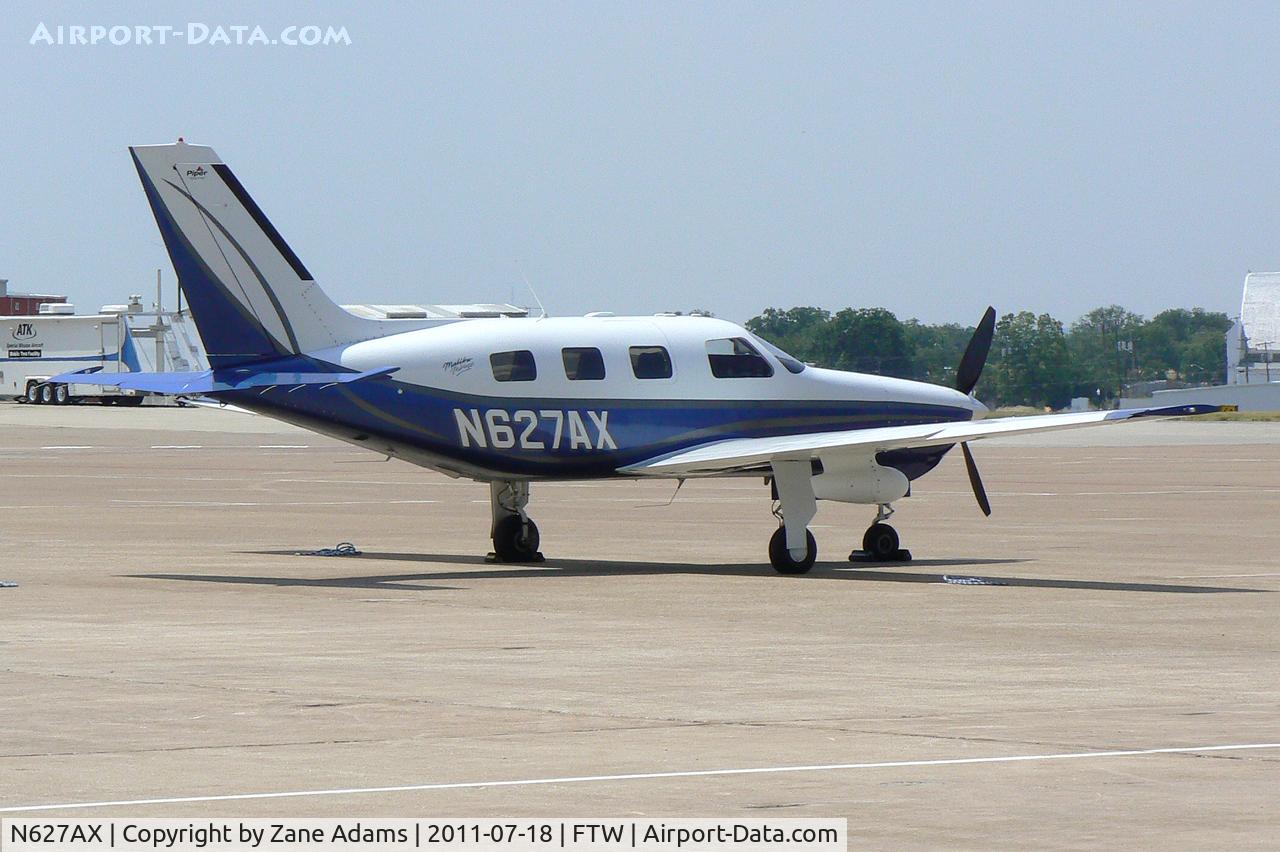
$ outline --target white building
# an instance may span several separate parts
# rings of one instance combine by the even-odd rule
[[[1240,317],[1226,335],[1227,384],[1250,384],[1280,381],[1280,358],[1275,358],[1280,345],[1280,272],[1250,273],[1246,276]]]
[[[1152,405],[1168,406],[1198,403],[1238,406],[1241,411],[1280,411],[1280,358],[1276,355],[1280,347],[1280,272],[1250,273],[1246,275],[1240,316],[1226,334],[1225,347],[1227,384],[1218,386],[1156,391],[1149,397],[1120,399],[1121,408]]]

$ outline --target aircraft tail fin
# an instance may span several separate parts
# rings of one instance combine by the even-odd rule
[[[226,165],[210,147],[182,144],[130,147],[131,154],[213,368],[294,355],[374,337],[380,333],[380,323],[349,314],[324,294],[308,270]]]

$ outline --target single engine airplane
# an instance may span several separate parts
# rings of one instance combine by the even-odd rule
[[[132,158],[205,347],[211,370],[190,373],[64,374],[49,381],[106,384],[162,394],[202,395],[456,477],[466,477],[490,484],[493,547],[498,561],[539,560],[540,533],[527,511],[533,481],[608,478],[759,476],[771,485],[779,525],[767,547],[772,566],[782,574],[805,574],[818,554],[809,526],[819,499],[875,506],[877,515],[861,540],[868,559],[906,558],[888,518],[897,502],[958,443],[976,499],[985,515],[991,509],[968,443],[992,437],[1115,423],[1137,417],[1187,415],[1217,410],[1215,406],[1185,406],[984,419],[987,408],[972,395],[992,342],[996,314],[988,308],[959,363],[955,388],[803,364],[734,322],[703,316],[504,318],[422,321],[372,320],[355,316],[332,302],[233,173],[211,148],[182,143],[131,147]]]

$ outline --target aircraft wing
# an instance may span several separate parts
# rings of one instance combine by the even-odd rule
[[[747,470],[768,465],[775,461],[801,461],[850,454],[872,455],[886,450],[947,445],[989,438],[1109,424],[1144,417],[1171,417],[1211,413],[1221,410],[1219,406],[1197,404],[1182,406],[1086,412],[875,428],[769,437],[729,439],[711,442],[653,458],[620,468],[620,472],[639,475],[671,477],[709,475]]]
[[[164,394],[203,394],[255,388],[342,384],[387,376],[400,368],[388,367],[361,372],[313,372],[258,370],[247,368],[228,368],[195,372],[154,373],[150,372],[122,373],[103,373],[97,366],[85,371],[60,374],[48,380],[52,383],[85,384],[103,385]]]

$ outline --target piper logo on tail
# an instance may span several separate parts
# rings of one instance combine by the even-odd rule
[[[202,166],[198,166],[193,169],[190,168],[186,170],[185,175],[186,177],[194,179],[202,179],[209,173]]]
[[[617,446],[608,429],[609,411],[546,410],[518,410],[511,413],[501,409],[487,409],[482,413],[477,409],[455,409],[454,413],[461,445],[467,447],[506,449],[518,447],[525,450],[616,450]]]

